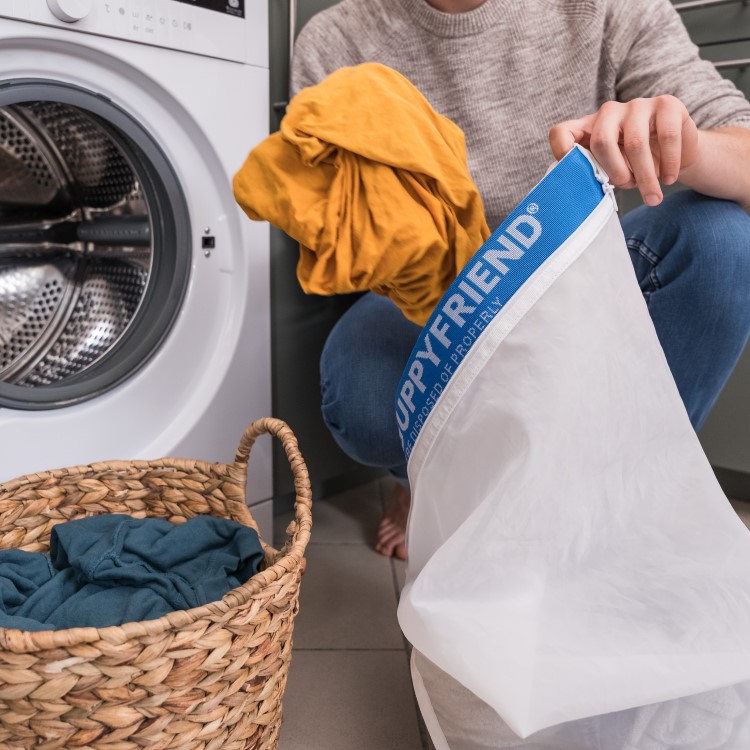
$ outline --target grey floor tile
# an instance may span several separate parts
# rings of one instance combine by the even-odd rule
[[[376,530],[382,514],[380,479],[375,481],[346,491],[330,498],[314,502],[312,511],[313,519],[312,544],[323,543],[360,543],[373,544]],[[285,541],[285,529],[294,516],[292,512],[275,517],[274,522],[274,544],[281,547]]]
[[[406,656],[403,651],[361,651],[327,652],[294,650],[284,703],[284,719],[281,730],[279,750],[422,750],[415,704]]]
[[[404,647],[396,616],[397,603],[390,560],[379,555],[366,545],[324,544],[309,545],[306,553],[307,569],[302,584],[299,613],[295,621],[294,642],[296,649],[396,649]]]

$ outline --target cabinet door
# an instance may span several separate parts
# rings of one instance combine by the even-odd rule
[[[376,474],[371,470],[365,469],[350,459],[339,449],[322,420],[320,408],[319,358],[329,331],[358,295],[327,297],[304,294],[296,280],[296,267],[298,256],[298,244],[281,231],[271,228],[271,303],[272,325],[273,414],[288,422],[298,437],[302,452],[307,462],[316,497],[367,480]],[[290,49],[290,11],[295,0],[271,0],[269,7],[270,47],[271,132],[278,130],[288,96]],[[277,499],[274,512],[284,512],[294,489],[281,446],[274,445],[274,495]],[[322,0],[299,0],[291,19],[296,15],[295,33],[315,14],[333,3]]]

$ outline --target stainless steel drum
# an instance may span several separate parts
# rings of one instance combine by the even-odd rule
[[[186,286],[190,262],[189,225],[181,189],[162,152],[133,118],[98,97],[66,87],[29,83],[21,87],[48,96],[0,105],[0,404],[16,408],[53,408],[91,398],[118,384],[144,364],[162,342],[176,316]]]

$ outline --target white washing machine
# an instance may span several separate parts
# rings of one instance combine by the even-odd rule
[[[231,179],[251,148],[268,134],[268,29],[266,0],[0,0],[0,481],[31,472],[102,460],[175,456],[230,462],[243,430],[253,419],[271,414],[268,226],[247,220],[232,199]],[[252,451],[247,497],[262,525],[270,530],[272,482],[270,438],[262,438]]]

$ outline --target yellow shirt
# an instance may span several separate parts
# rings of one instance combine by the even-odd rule
[[[290,103],[279,130],[253,149],[233,181],[235,198],[252,220],[267,220],[301,243],[297,275],[305,292],[325,295],[370,290],[390,297],[410,321],[423,325],[451,282],[489,235],[480,195],[468,172],[463,132],[452,122],[435,112],[418,90],[401,74],[381,64],[369,63],[337,70],[318,85],[303,89]]]

